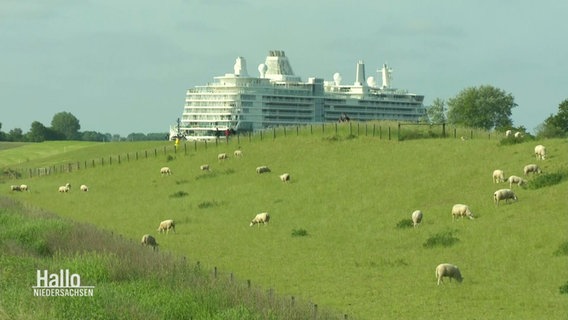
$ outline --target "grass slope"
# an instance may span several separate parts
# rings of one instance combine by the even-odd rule
[[[76,220],[92,222],[137,241],[143,233],[155,233],[160,220],[171,218],[178,222],[176,234],[156,235],[162,249],[182,255],[208,266],[275,290],[278,294],[300,296],[358,318],[432,318],[535,319],[546,313],[547,319],[563,319],[568,311],[567,297],[558,288],[568,280],[567,258],[553,255],[567,239],[568,222],[565,218],[567,178],[556,185],[533,190],[514,188],[520,201],[496,207],[492,200],[493,191],[506,186],[492,184],[491,174],[494,169],[503,169],[506,175],[522,175],[523,165],[535,162],[532,150],[536,142],[500,146],[497,140],[477,139],[463,141],[456,139],[413,140],[398,142],[363,136],[329,135],[289,136],[273,140],[232,142],[177,155],[170,161],[163,155],[126,163],[21,181],[32,186],[32,192],[10,194],[19,199]],[[540,163],[545,173],[566,170],[567,140],[543,140],[551,157]],[[434,275],[435,266],[443,261],[459,265],[465,280],[460,286],[453,282],[437,286]],[[452,221],[450,210],[454,203],[468,203],[476,216],[476,220]],[[416,209],[424,211],[424,221],[417,229],[396,227]],[[269,211],[272,217],[270,225],[250,228],[247,223],[260,211]],[[427,248],[425,242],[450,234],[459,240],[453,245]],[[245,157],[218,163],[218,152],[231,152],[239,146]],[[57,187],[68,181],[76,188],[69,194],[57,194]],[[269,165],[273,173],[258,175],[254,169],[260,165]],[[277,179],[282,172],[291,173],[292,182],[286,185]],[[160,176],[159,168],[165,165],[172,167],[173,176]],[[89,193],[79,193],[77,186],[84,183],[90,186]],[[203,163],[211,164],[212,171],[208,173],[198,170]],[[110,154],[102,145],[96,148],[99,155]],[[307,236],[293,236],[303,230]],[[3,192],[10,195],[7,185]]]

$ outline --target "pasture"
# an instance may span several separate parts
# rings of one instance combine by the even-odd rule
[[[495,206],[492,193],[506,184],[494,184],[491,176],[494,169],[503,169],[506,175],[523,175],[523,165],[537,162],[545,173],[567,171],[568,146],[566,140],[531,141],[510,145],[500,145],[497,139],[478,138],[464,141],[454,138],[399,141],[392,141],[365,136],[324,134],[249,141],[222,143],[182,154],[161,154],[144,159],[41,177],[23,178],[15,181],[30,185],[31,192],[10,192],[9,187],[15,180],[5,181],[1,193],[77,221],[92,223],[137,242],[145,232],[156,236],[161,249],[187,258],[209,268],[217,267],[221,274],[234,273],[237,278],[274,290],[277,294],[301,297],[358,319],[536,319],[546,314],[546,319],[564,319],[568,311],[568,296],[560,293],[559,288],[568,281],[568,257],[554,254],[568,239],[566,214],[568,179],[564,178],[558,184],[537,189],[514,187],[519,201]],[[90,159],[91,155],[106,156],[124,147],[135,148],[137,143],[119,142],[87,145],[73,150],[73,161]],[[463,283],[449,282],[437,286],[433,269],[444,261],[458,265],[464,278]],[[476,218],[452,221],[451,207],[457,203],[469,204]],[[425,218],[417,228],[405,227],[403,222],[416,209],[422,210]],[[176,220],[176,233],[157,234],[158,223],[166,219]],[[258,212],[270,212],[270,224],[249,227],[250,221]],[[546,160],[536,162],[532,149],[539,143],[545,144],[549,155]],[[36,144],[0,151],[11,152],[23,160]],[[69,150],[50,156],[49,161],[71,161]],[[25,167],[48,163],[44,157],[25,162]],[[57,193],[58,185],[72,184],[71,193]],[[271,173],[256,174],[255,167],[269,165]],[[285,184],[279,180],[279,174],[289,172],[292,180]],[[169,176],[159,175],[162,166],[169,166],[174,173]],[[218,161],[217,153],[229,153],[229,160]],[[243,158],[232,157],[238,147],[243,151]],[[210,164],[211,172],[200,171],[201,164]],[[90,186],[87,193],[77,190],[82,183]],[[439,241],[437,245],[427,245],[448,236],[454,241]],[[153,142],[158,147],[171,142]]]

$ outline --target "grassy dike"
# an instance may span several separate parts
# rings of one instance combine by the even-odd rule
[[[342,126],[337,133],[333,127],[317,132],[267,132],[262,140],[258,137],[205,146],[189,144],[186,153],[160,153],[138,160],[33,178],[24,177],[15,181],[31,185],[30,193],[11,193],[8,186],[15,180],[6,181],[0,193],[74,221],[91,223],[127,241],[137,243],[144,233],[154,234],[160,244],[160,254],[171,255],[175,261],[187,256],[189,267],[199,262],[205,273],[225,279],[235,277],[259,286],[270,295],[301,297],[325,309],[331,308],[354,319],[456,319],[534,319],[546,314],[546,319],[563,319],[568,311],[568,295],[562,291],[568,280],[568,260],[562,249],[568,240],[568,221],[565,217],[568,184],[566,156],[568,152],[567,140],[504,142],[486,133],[457,133],[465,138],[389,140],[384,127],[381,136]],[[548,148],[549,158],[539,162],[545,174],[530,177],[527,188],[513,187],[520,200],[496,206],[491,199],[494,191],[508,186],[492,183],[493,169],[503,169],[506,175],[523,175],[522,166],[536,162],[532,149],[541,142]],[[114,154],[108,148],[125,152],[134,145],[117,143],[99,145],[74,151],[50,156],[49,162],[82,161]],[[434,275],[436,265],[444,262],[458,264],[465,279],[460,286],[454,282],[437,286]],[[469,204],[477,219],[452,221],[450,210],[454,203]],[[250,228],[247,223],[260,211],[269,211],[272,217],[270,225]],[[176,234],[155,234],[159,221],[172,218],[177,221]],[[417,228],[407,228],[409,215],[415,208],[424,211],[424,222]],[[243,149],[244,158],[218,162],[217,153],[231,153],[238,148]],[[57,194],[57,187],[68,182],[75,188],[68,194]],[[174,175],[161,177],[158,172],[161,166],[171,166]],[[292,183],[284,184],[277,178],[283,172],[291,173]],[[254,168],[267,164],[273,171],[259,176]],[[35,163],[47,164],[44,158],[30,159],[24,166],[33,167]],[[90,186],[89,193],[80,193],[76,187],[84,183]],[[199,165],[211,164],[212,172],[200,172]],[[432,136],[428,131],[410,136]],[[17,153],[17,147],[5,151]]]

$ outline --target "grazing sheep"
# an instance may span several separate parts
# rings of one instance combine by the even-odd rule
[[[175,233],[175,224],[174,220],[170,220],[165,220],[161,222],[158,229],[156,230],[160,233],[162,233],[164,230],[166,234],[168,234],[170,229]]]
[[[505,136],[507,137],[510,137],[512,134],[512,130],[508,130],[505,132]]]
[[[146,246],[151,246],[153,250],[156,250],[156,248],[158,245],[155,238],[152,236],[148,234],[147,234],[143,236],[141,241],[141,245]]]
[[[207,164],[202,165],[200,166],[200,170],[205,171],[210,171],[210,166]]]
[[[84,192],[87,192],[88,190],[88,186],[83,184],[83,185],[80,186],[80,190]]]
[[[256,172],[259,174],[270,172],[272,171],[266,166],[261,166],[256,168]]]
[[[421,210],[415,210],[412,214],[411,216],[414,228],[415,227],[422,222],[423,214]]]
[[[242,150],[235,150],[234,152],[234,156],[237,158],[242,157],[243,153],[242,155]]]
[[[58,189],[58,191],[61,193],[66,193],[70,191],[71,186],[68,182],[66,185],[62,186],[61,185]]]
[[[290,175],[289,173],[285,173],[279,176],[281,181],[284,182],[289,182],[290,180]]]
[[[515,131],[514,137],[517,138],[522,138],[523,136],[521,132],[517,131],[516,133]]]
[[[541,169],[535,164],[528,164],[530,165],[526,165],[523,170],[525,176],[529,174],[530,173],[542,173]]]
[[[451,283],[452,278],[456,280],[461,283],[463,280],[463,278],[459,269],[456,265],[451,264],[447,263],[443,263],[438,265],[435,270],[435,274],[437,279],[437,284],[440,285],[443,281],[442,277],[449,277]]]
[[[160,170],[161,175],[171,175],[172,173],[171,169],[168,167],[162,167]]]
[[[24,184],[20,185],[20,190],[23,191],[29,191],[29,189],[28,185]]]
[[[504,176],[504,171],[502,170],[494,170],[493,173],[493,182],[496,183],[504,182],[505,181]]]
[[[545,146],[541,145],[537,145],[534,150],[535,154],[537,160],[545,160],[546,154],[546,150]]]
[[[507,204],[509,199],[515,200],[519,200],[518,199],[514,192],[510,189],[501,189],[496,191],[495,191],[493,196],[494,200],[494,202],[498,205],[501,200],[505,200]]]
[[[509,177],[507,181],[509,182],[510,186],[511,189],[512,187],[513,184],[518,184],[516,185],[521,186],[527,183],[527,181],[517,176],[513,175]]]
[[[455,204],[452,209],[452,212],[453,220],[460,217],[467,217],[470,219],[474,219],[473,214],[468,206],[463,204]]]
[[[20,186],[18,185],[11,185],[11,191],[22,191]]]
[[[264,212],[256,215],[252,221],[251,220],[250,226],[252,226],[256,224],[260,225],[260,223],[264,224],[268,224],[270,219],[270,217],[269,213],[265,212]]]
[[[218,160],[220,161],[228,159],[228,155],[225,153],[221,153],[219,154],[218,155]]]

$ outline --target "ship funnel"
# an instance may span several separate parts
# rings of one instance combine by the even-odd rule
[[[355,85],[360,86],[362,86],[365,82],[365,67],[364,62],[360,60],[357,64],[356,71],[356,76]]]
[[[234,67],[234,73],[237,77],[238,76],[248,77],[248,74],[246,66],[246,62],[245,58],[241,57],[237,57],[236,60]]]
[[[259,63],[258,69],[260,76],[260,78],[265,78],[267,70],[267,68],[266,64],[262,64],[264,63],[260,64]]]
[[[389,88],[391,84],[390,85],[391,79],[392,69],[385,64],[384,63],[381,70],[382,74],[382,87],[385,88]]]

